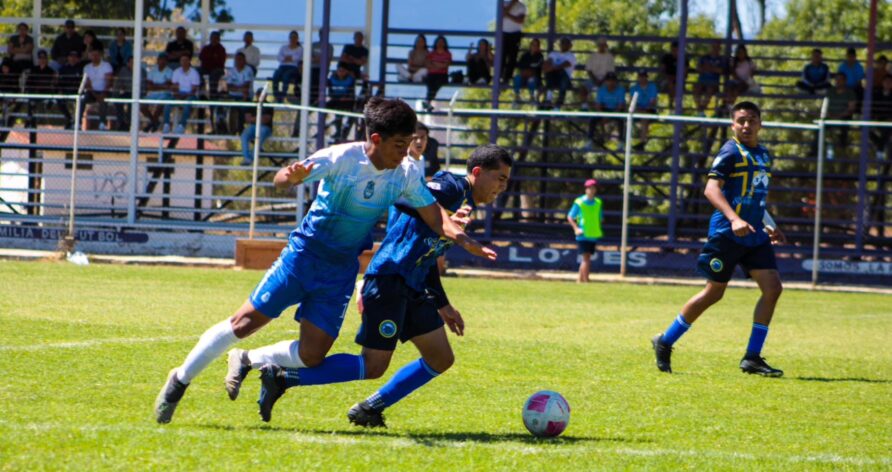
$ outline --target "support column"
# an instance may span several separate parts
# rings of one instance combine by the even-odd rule
[[[317,106],[325,109],[327,79],[329,64],[331,58],[328,52],[329,46],[331,6],[331,0],[323,0],[323,11],[322,26],[320,32],[320,50],[319,78],[318,101]],[[325,129],[326,117],[324,113],[318,113],[317,122],[317,150],[325,147]],[[310,40],[309,45],[313,44]]]
[[[389,26],[390,0],[383,0],[382,9],[382,25],[381,34],[380,53],[379,76],[379,87],[384,87],[386,80],[387,58],[387,50]]]
[[[867,211],[867,166],[869,143],[869,135],[870,129],[862,126],[861,132],[858,189],[855,244],[858,256],[862,256],[863,250],[865,233],[869,230],[865,223]],[[870,0],[870,12],[868,28],[866,69],[866,84],[862,104],[861,120],[869,122],[871,115],[872,92],[874,85],[873,81],[874,71],[874,57],[876,50],[877,9],[878,0]]]
[[[209,42],[209,36],[210,6],[211,0],[201,0],[201,4],[200,39],[200,43],[198,49],[200,52],[201,47]]]
[[[133,48],[133,62],[134,66],[131,90],[131,101],[130,146],[129,188],[127,218],[128,223],[133,224],[136,220],[138,183],[139,141],[140,115],[139,106],[140,92],[140,86],[142,78],[143,38],[144,0],[135,0]]]
[[[496,17],[495,46],[495,52],[492,89],[491,94],[491,109],[499,109],[499,103],[501,83],[501,65],[504,57],[503,50],[503,37],[504,3],[502,0],[497,0]],[[490,118],[490,125],[489,138],[490,144],[496,144],[498,136],[498,118],[494,113]]]
[[[680,159],[680,143],[683,131],[683,126],[681,122],[676,122],[674,126],[672,156],[670,188],[670,210],[667,228],[668,240],[670,244],[676,243],[677,209],[679,171]],[[685,87],[685,78],[687,70],[686,45],[688,14],[688,0],[680,0],[681,12],[678,43],[679,52],[676,73],[675,95],[674,114],[679,115],[683,114],[683,98]]]
[[[33,0],[32,17],[33,21],[32,28],[32,36],[35,42],[34,55],[33,59],[36,65],[36,51],[41,49],[40,45],[42,24],[42,0]]]

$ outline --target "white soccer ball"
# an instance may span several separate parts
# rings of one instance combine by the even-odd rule
[[[556,437],[564,431],[569,423],[570,413],[570,406],[564,397],[558,393],[553,391],[544,390],[535,393],[527,400],[524,406],[522,415],[524,424],[533,435],[539,437]]]

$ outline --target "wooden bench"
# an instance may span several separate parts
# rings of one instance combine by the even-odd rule
[[[248,239],[236,239],[235,264],[238,268],[264,270],[270,267],[278,257],[282,250],[287,245],[287,240],[275,239],[256,239],[252,240]],[[375,243],[372,249],[364,251],[359,257],[360,267],[359,272],[363,274],[372,257],[380,245],[380,243]]]

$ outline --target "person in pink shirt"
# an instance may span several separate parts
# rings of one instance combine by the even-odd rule
[[[425,104],[425,108],[429,111],[433,110],[431,103],[442,86],[448,83],[448,71],[449,67],[452,62],[452,56],[449,50],[447,41],[445,37],[441,35],[435,39],[433,50],[428,53],[426,67],[428,71],[427,80],[427,95]]]

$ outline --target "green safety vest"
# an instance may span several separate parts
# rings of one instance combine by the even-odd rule
[[[583,236],[588,239],[600,239],[603,235],[601,224],[602,200],[596,196],[592,204],[587,203],[585,196],[580,196],[573,202],[580,208],[580,213],[577,217],[577,223],[583,230]]]

